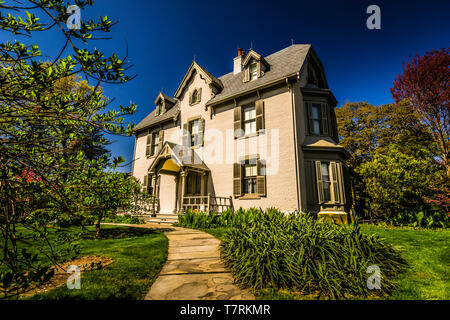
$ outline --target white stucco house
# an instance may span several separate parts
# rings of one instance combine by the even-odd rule
[[[231,206],[235,208],[261,208],[276,207],[283,211],[295,211],[312,212],[347,222],[348,198],[345,160],[348,154],[339,144],[335,113],[337,101],[328,86],[323,66],[311,45],[293,45],[265,57],[252,50],[247,53],[240,49],[232,62],[217,62],[233,65],[231,72],[219,77],[214,76],[195,61],[191,64],[172,97],[160,92],[154,100],[155,109],[135,127],[135,143],[132,175],[141,181],[144,187],[158,201],[153,211],[160,214],[178,214],[189,208],[200,210],[223,210]]]

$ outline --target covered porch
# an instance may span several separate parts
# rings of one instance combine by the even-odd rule
[[[163,146],[150,167],[148,171],[148,192],[157,200],[153,202],[151,213],[170,214],[180,214],[184,212],[188,209],[202,211],[214,210],[220,212],[232,207],[232,197],[217,197],[208,192],[208,179],[210,175],[210,170],[206,165],[198,156],[193,149],[187,148],[167,141]]]

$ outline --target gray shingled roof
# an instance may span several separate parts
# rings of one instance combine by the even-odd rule
[[[270,64],[270,70],[264,74],[261,78],[248,82],[244,82],[244,71],[234,75],[233,72],[220,77],[219,79],[223,83],[224,89],[208,102],[207,105],[211,105],[218,102],[232,97],[246,91],[254,89],[274,81],[282,79],[287,76],[300,71],[300,70],[312,45],[293,45],[264,58]]]
[[[241,72],[235,75],[231,72],[218,78],[216,78],[205,69],[200,66],[217,84],[223,85],[223,90],[213,98],[207,102],[207,105],[213,105],[231,98],[242,93],[253,90],[270,83],[281,79],[300,71],[304,63],[310,49],[311,45],[307,44],[303,45],[297,44],[288,47],[264,58],[270,64],[270,70],[264,74],[261,78],[247,82],[243,82],[244,72]],[[152,112],[137,125],[134,130],[137,131],[162,122],[174,117],[179,111],[179,100],[177,104],[161,115],[155,117],[155,111]]]
[[[154,110],[142,120],[139,124],[134,127],[134,131],[136,132],[143,129],[147,128],[147,127],[173,119],[178,114],[179,110],[179,101],[177,101],[177,103],[172,107],[168,110],[163,113],[163,114],[156,116],[156,110]]]

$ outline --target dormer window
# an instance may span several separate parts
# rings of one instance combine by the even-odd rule
[[[242,63],[244,70],[244,77],[243,82],[247,82],[258,79],[263,76],[269,70],[270,66],[264,58],[253,50],[250,51],[245,58]]]
[[[250,75],[250,81],[254,80],[258,78],[258,70],[257,65],[256,63],[252,63],[250,66],[250,71],[249,69]]]
[[[158,103],[156,107],[156,116],[158,116],[162,114],[163,112],[163,105],[161,101],[159,102]]]

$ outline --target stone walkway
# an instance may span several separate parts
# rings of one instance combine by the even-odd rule
[[[252,300],[256,298],[247,290],[240,290],[233,282],[233,278],[231,274],[225,267],[220,258],[219,246],[220,241],[211,235],[207,233],[196,230],[150,223],[140,225],[127,225],[130,226],[156,229],[165,233],[169,240],[169,251],[168,258],[161,272],[145,297],[145,300]]]
[[[151,300],[251,300],[255,297],[247,291],[240,290],[233,283],[233,278],[230,272],[224,266],[220,258],[219,246],[220,241],[211,235],[200,231],[176,227],[168,227],[165,233],[169,240],[169,253],[167,261],[159,276],[153,284],[145,299]]]

